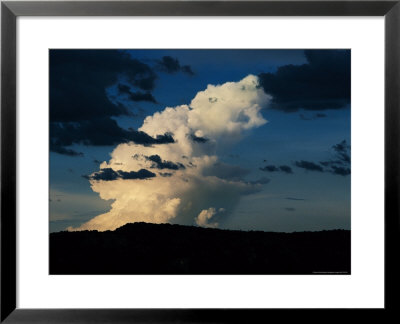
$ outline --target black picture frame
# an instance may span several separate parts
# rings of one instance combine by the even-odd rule
[[[10,323],[90,323],[94,322],[109,323],[139,323],[160,322],[189,323],[210,322],[214,323],[229,322],[251,323],[266,320],[272,314],[280,314],[288,310],[256,309],[86,309],[16,309],[17,292],[16,287],[16,161],[16,19],[20,16],[384,16],[385,22],[385,308],[374,310],[344,310],[349,314],[355,311],[359,315],[382,321],[382,317],[395,312],[398,306],[398,278],[400,268],[398,264],[400,223],[399,218],[399,177],[400,147],[399,143],[400,105],[400,0],[390,1],[275,1],[265,1],[93,1],[2,1],[1,6],[1,296],[1,322]],[[296,320],[310,319],[310,312],[321,312],[321,310],[298,310],[291,310],[296,312]],[[337,310],[324,310],[331,319],[342,315],[337,315]]]

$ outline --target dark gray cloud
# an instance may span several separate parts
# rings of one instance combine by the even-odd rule
[[[296,210],[295,208],[290,207],[286,207],[285,210],[288,211],[292,212]]]
[[[301,198],[289,197],[284,198],[287,200],[299,201],[303,201],[306,199]]]
[[[323,113],[318,113],[311,115],[307,115],[301,114],[299,115],[300,119],[308,121],[318,119],[327,117],[327,115]]]
[[[346,140],[343,140],[343,141],[337,144],[332,146],[333,150],[335,151],[337,155],[340,160],[346,163],[350,163],[350,155],[349,153],[351,148],[349,144],[347,144]]]
[[[163,144],[174,143],[173,135],[169,133],[163,135],[159,135],[154,138],[144,132],[135,130],[127,130],[119,127],[116,121],[110,118],[99,118],[91,120],[83,121],[77,123],[73,122],[65,123],[50,123],[50,147],[52,151],[59,153],[73,156],[77,156],[82,154],[64,147],[77,144],[96,146],[107,146],[114,145],[126,142],[132,142],[144,145]]]
[[[280,171],[288,174],[292,174],[293,172],[292,168],[286,165],[277,166],[273,165],[266,165],[268,166],[258,168],[262,171],[269,172],[278,172]],[[264,161],[266,161],[265,159]]]
[[[129,111],[121,105],[117,106],[111,103],[107,96],[105,89],[114,84],[122,77],[131,85],[145,91],[153,90],[157,76],[150,66],[136,59],[132,59],[126,52],[115,50],[50,50],[50,122],[77,122],[94,118],[130,115]]]
[[[337,175],[346,176],[351,174],[350,163],[350,154],[351,146],[344,140],[339,143],[332,146],[332,148],[334,155],[334,159],[326,161],[315,162],[303,160],[295,161],[294,164],[296,167],[301,168],[308,171],[324,172],[328,172]],[[275,165],[266,165],[266,166],[258,168],[262,171],[269,172],[284,172],[288,174],[292,174],[293,172],[292,168],[286,165],[277,166]],[[264,162],[268,162],[265,159]],[[291,199],[290,197],[285,199]]]
[[[73,157],[78,157],[76,156],[82,157],[84,154],[82,152],[78,152],[71,149],[66,148],[62,145],[60,141],[54,141],[54,139],[50,138],[50,151],[61,154]],[[72,145],[72,142],[71,144],[68,145]]]
[[[268,165],[264,167],[260,167],[260,170],[263,171],[271,172],[275,172],[279,171],[279,168],[277,166],[273,165]]]
[[[163,71],[167,73],[174,74],[172,73],[182,72],[192,76],[194,73],[190,66],[188,65],[181,66],[178,60],[179,59],[174,58],[170,56],[165,56],[161,58],[163,59],[157,61],[157,64],[159,68]]]
[[[144,145],[161,144],[173,142],[172,134],[167,134],[154,138],[143,132],[121,128],[113,118],[123,116],[133,116],[132,112],[119,102],[113,102],[108,98],[106,89],[123,81],[118,90],[134,101],[156,101],[151,92],[154,88],[157,75],[151,66],[139,60],[132,58],[126,51],[112,50],[50,50],[49,54],[50,66],[50,150],[57,153],[72,156],[81,156],[83,154],[67,147],[76,144],[104,146],[117,144],[130,141]]]
[[[337,144],[332,146],[333,151],[335,156],[334,160],[325,161],[321,161],[320,164],[326,167],[326,171],[337,175],[346,176],[351,174],[350,163],[351,165],[351,160],[350,156],[351,146],[344,140]]]
[[[346,163],[341,160],[337,160],[339,159],[335,160],[323,161],[318,162],[325,167],[328,167],[332,165],[341,165],[348,164]]]
[[[132,89],[130,86],[123,84],[118,84],[118,91],[120,95],[124,95],[128,99],[132,101],[138,102],[139,101],[146,101],[154,103],[158,103],[157,102],[153,95],[149,92],[136,91],[132,91]]]
[[[175,163],[171,161],[162,160],[160,156],[158,155],[152,155],[144,158],[152,162],[152,164],[151,168],[164,169],[174,170],[185,169],[185,167],[182,163],[176,162],[178,163]]]
[[[333,165],[331,167],[332,170],[330,171],[334,174],[345,176],[350,175],[351,171],[350,168],[346,167],[342,167]]]
[[[205,143],[209,141],[209,139],[203,137],[199,137],[194,134],[190,134],[192,135],[189,135],[190,139],[194,141],[195,142],[201,143]]]
[[[322,172],[324,171],[322,167],[319,165],[313,162],[301,160],[302,161],[295,161],[295,165],[300,168],[302,168],[309,171],[315,171]]]
[[[351,71],[350,67],[351,63],[350,50],[304,50],[307,63],[302,65],[287,65],[279,67],[275,73],[261,73],[259,76],[260,84],[265,92],[273,96],[273,103],[270,107],[288,112],[294,112],[300,109],[311,110],[339,109],[350,105],[351,83]]]
[[[181,70],[182,72],[192,76],[196,74],[194,72],[192,69],[189,65],[185,65],[181,67]]]
[[[284,172],[288,174],[292,174],[293,173],[292,168],[286,165],[282,165],[280,166],[279,167],[280,171]]]
[[[128,172],[120,170],[116,171],[110,168],[104,168],[99,171],[94,173],[91,175],[84,175],[83,177],[89,180],[106,181],[111,181],[121,179],[131,180],[134,179],[149,179],[156,176],[154,173],[145,169],[141,169],[137,172],[133,171]]]
[[[203,170],[203,175],[206,176],[215,176],[222,179],[237,181],[243,181],[244,177],[246,177],[250,172],[250,170],[237,165],[233,165],[222,162],[218,162],[204,169]]]
[[[170,177],[174,174],[170,173],[164,172],[166,173],[164,173],[160,172],[159,175],[163,177]]]

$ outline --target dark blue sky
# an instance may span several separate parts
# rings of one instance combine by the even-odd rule
[[[242,194],[233,208],[223,205],[224,197],[221,198],[221,206],[205,206],[193,213],[197,214],[203,210],[211,211],[209,220],[216,219],[220,228],[251,229],[270,231],[294,231],[350,228],[350,50],[131,50],[127,51],[107,50],[50,50],[50,231],[59,231],[71,226],[76,228],[97,216],[109,212],[113,200],[102,199],[91,187],[94,172],[98,172],[101,161],[110,161],[110,154],[118,144],[132,142],[143,146],[164,147],[177,141],[176,135],[167,133],[154,135],[138,130],[146,117],[170,107],[189,104],[199,91],[204,91],[208,85],[220,85],[230,82],[238,82],[250,74],[258,79],[257,87],[273,98],[261,108],[260,113],[268,122],[258,127],[249,128],[234,142],[222,145],[220,140],[213,148],[221,169],[237,170],[235,176],[229,175],[228,180],[256,184],[258,189],[250,194]],[[118,170],[114,166],[116,181],[125,181],[121,188],[127,184],[148,184],[155,179],[138,179],[136,173],[118,176]],[[169,221],[190,224],[179,215]],[[220,170],[212,176],[223,177]],[[214,212],[211,208],[221,209]]]

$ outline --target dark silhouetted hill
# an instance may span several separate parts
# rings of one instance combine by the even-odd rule
[[[328,231],[284,233],[252,231],[238,231],[203,228],[188,226],[164,224],[133,223],[125,225],[113,231],[100,232],[94,231],[50,233],[50,274],[279,274],[350,273],[350,230],[332,230]]]

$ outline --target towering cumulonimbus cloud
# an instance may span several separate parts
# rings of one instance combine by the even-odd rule
[[[263,125],[267,122],[259,111],[268,104],[272,98],[259,87],[257,76],[250,75],[238,82],[230,82],[220,85],[208,85],[207,89],[198,93],[189,105],[169,107],[146,118],[140,130],[154,137],[165,134],[173,134],[174,142],[160,145],[143,146],[131,142],[118,145],[111,154],[111,160],[101,163],[100,171],[88,176],[92,189],[99,194],[102,199],[113,200],[110,211],[95,217],[77,228],[68,228],[68,230],[113,230],[127,223],[138,222],[164,223],[169,222],[210,227],[215,227],[219,224],[213,220],[215,215],[225,217],[232,211],[242,195],[253,193],[261,190],[262,182],[248,182],[235,175],[235,171],[241,168],[224,163],[222,168],[217,156],[218,148],[239,139],[245,131]],[[147,170],[157,176],[151,177],[136,177],[138,170]],[[104,170],[117,176],[106,178],[98,175]],[[136,176],[125,176],[132,174]]]

